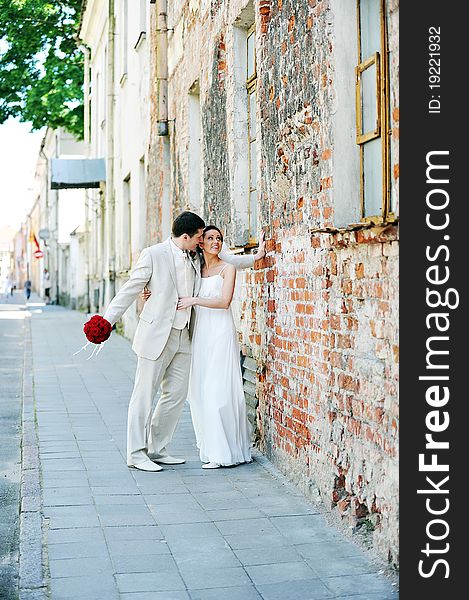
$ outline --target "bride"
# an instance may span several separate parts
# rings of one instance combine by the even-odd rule
[[[201,275],[201,286],[197,296],[180,298],[177,307],[179,311],[194,305],[196,317],[192,341],[192,357],[188,398],[201,461],[205,470],[238,464],[251,461],[251,429],[247,418],[240,362],[239,347],[236,329],[230,307],[235,287],[236,271],[235,267],[222,261],[218,256],[222,248],[223,234],[214,224],[204,228],[202,247],[204,259]]]

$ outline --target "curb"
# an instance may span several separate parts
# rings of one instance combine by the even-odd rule
[[[21,501],[20,512],[20,544],[19,567],[19,600],[46,600],[49,596],[44,574],[45,570],[45,556],[43,540],[43,529],[42,496],[40,481],[40,465],[35,416],[35,405],[33,387],[31,317],[26,317],[25,322],[26,327],[25,338],[25,347],[23,369],[23,391],[22,424],[21,463],[22,471],[20,497]]]

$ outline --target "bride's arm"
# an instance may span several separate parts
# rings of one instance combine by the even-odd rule
[[[234,291],[236,275],[236,268],[232,265],[228,265],[224,270],[224,280],[222,288],[222,293],[221,297],[214,298],[194,297],[188,297],[180,298],[177,306],[178,310],[184,309],[193,306],[199,306],[218,309],[228,309],[231,303]]]
[[[254,266],[255,262],[262,259],[265,255],[265,232],[262,230],[260,235],[258,248],[256,254],[240,255],[234,255],[229,252],[227,245],[223,243],[222,249],[219,255],[220,259],[234,265],[238,269],[246,269]]]

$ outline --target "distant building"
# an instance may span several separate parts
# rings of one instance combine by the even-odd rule
[[[0,227],[0,290],[5,292],[5,286],[7,281],[14,281],[17,286],[16,274],[14,264],[14,239],[15,233],[14,229],[9,226]]]
[[[18,288],[23,288],[25,282],[28,277],[27,245],[27,229],[25,224],[23,223],[20,228],[15,234],[13,241],[13,255],[15,279],[17,283]]]
[[[59,158],[68,158],[72,160],[83,158],[86,152],[85,144],[76,140],[72,135],[62,129],[54,130],[48,127],[42,141],[37,162],[35,178],[35,199],[27,220],[27,260],[34,291],[44,297],[42,275],[45,267],[49,270],[51,281],[51,301],[57,304],[70,305],[79,308],[86,308],[86,299],[82,284],[71,281],[69,250],[72,232],[85,223],[85,213],[86,197],[84,189],[53,189],[51,185],[51,160]],[[79,290],[79,296],[72,298],[72,288]]]

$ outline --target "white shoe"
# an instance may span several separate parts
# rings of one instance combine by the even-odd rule
[[[221,465],[215,462],[209,462],[202,465],[203,470],[204,469],[213,469],[220,468]]]
[[[144,471],[151,472],[155,472],[163,470],[164,469],[160,466],[154,463],[150,460],[148,460],[143,462],[135,464],[129,464],[128,466],[129,468],[133,468]]]
[[[149,456],[150,460],[155,461],[153,462],[169,465],[182,464],[186,462],[185,460],[186,459],[173,457],[169,455],[157,455],[149,454]]]

